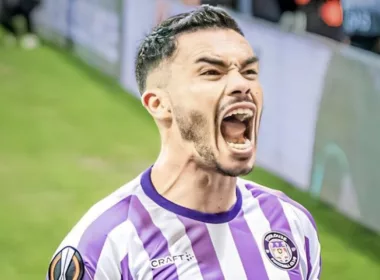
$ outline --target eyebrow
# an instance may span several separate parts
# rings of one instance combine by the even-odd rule
[[[244,69],[246,67],[251,64],[255,64],[259,62],[259,58],[255,56],[253,56],[247,59],[242,63],[241,68]]]
[[[215,58],[207,57],[201,57],[196,60],[196,63],[205,63],[217,66],[226,68],[228,67],[226,63],[223,60]],[[248,66],[248,65],[257,63],[259,60],[259,58],[255,56],[253,56],[249,58],[243,61],[243,62],[241,65],[241,69],[242,69]]]
[[[196,63],[205,63],[217,66],[223,67],[227,67],[227,64],[222,60],[216,58],[206,57],[201,57],[196,60]]]

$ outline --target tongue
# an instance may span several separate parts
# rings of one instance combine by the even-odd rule
[[[244,133],[246,129],[246,125],[242,122],[236,119],[232,119],[230,120],[226,120],[222,122],[222,126],[221,127],[222,133],[226,141],[234,143],[244,143]]]

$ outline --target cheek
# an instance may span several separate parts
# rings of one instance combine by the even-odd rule
[[[254,100],[257,105],[257,109],[260,111],[262,110],[263,102],[263,94],[262,87],[259,85],[252,87],[252,93]]]
[[[253,97],[257,106],[257,111],[255,123],[255,130],[256,134],[258,133],[261,119],[262,114],[263,102],[263,94],[261,86],[257,86],[252,89],[253,94]]]
[[[189,79],[185,84],[184,82],[174,90],[175,90],[172,101],[174,107],[178,107],[183,108],[183,112],[189,113],[192,111],[196,111],[200,113],[207,119],[208,125],[213,125],[214,123],[216,108],[218,104],[220,98],[225,88],[225,81],[208,81],[197,79]]]
[[[215,81],[211,81],[203,80],[199,78],[195,79],[193,79],[191,83],[188,85],[188,92],[193,96],[195,103],[196,101],[199,105],[201,102],[207,102],[208,104],[217,102],[220,97],[224,91],[226,87],[226,85],[227,79],[223,79]]]

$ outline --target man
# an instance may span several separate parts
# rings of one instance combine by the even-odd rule
[[[161,151],[154,165],[136,178],[91,208],[63,241],[52,260],[48,272],[48,279],[145,279],[205,279],[209,280],[230,279],[275,279],[319,279],[320,269],[320,247],[314,222],[308,211],[281,193],[236,177],[251,172],[255,160],[257,137],[262,109],[262,91],[258,78],[259,68],[257,58],[234,20],[221,9],[208,6],[203,6],[193,12],[181,14],[165,20],[145,38],[139,49],[136,61],[136,77],[142,96],[142,102],[157,124],[161,137]]]

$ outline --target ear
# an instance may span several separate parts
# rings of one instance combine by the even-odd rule
[[[163,91],[158,89],[153,89],[155,90],[148,90],[142,95],[141,100],[143,105],[148,111],[152,116],[154,119],[161,120],[167,120],[171,119],[171,107],[168,99],[166,95]]]

